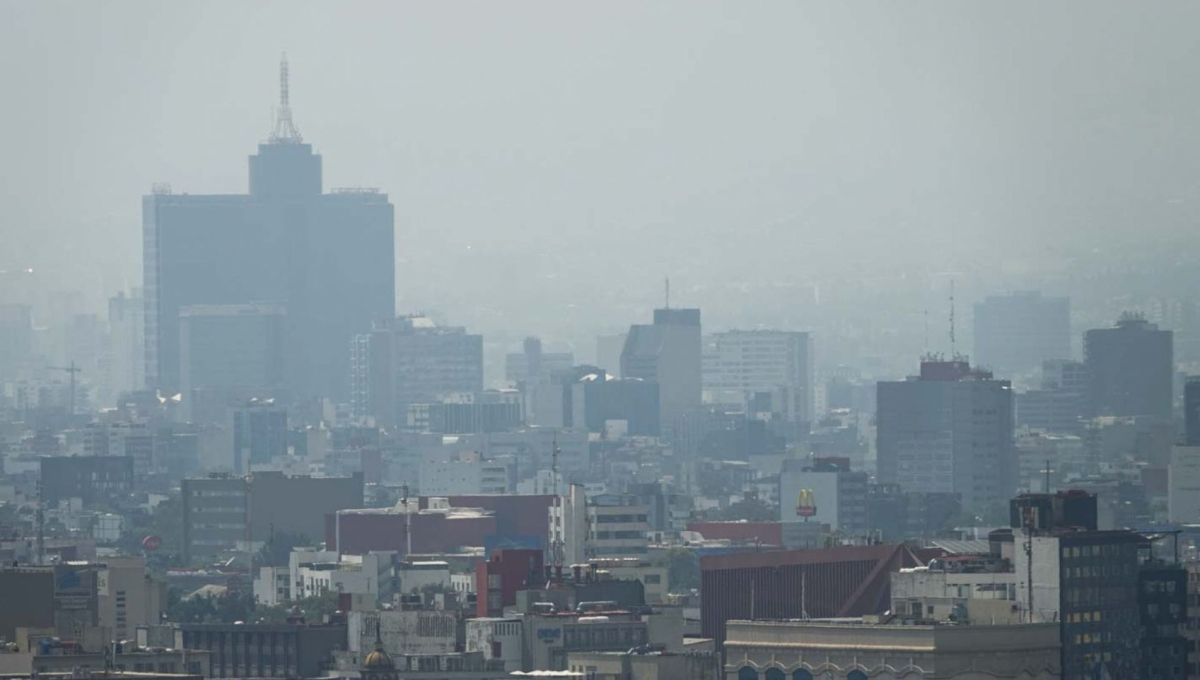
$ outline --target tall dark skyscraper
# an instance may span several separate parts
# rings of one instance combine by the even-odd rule
[[[383,192],[361,189],[322,192],[322,160],[302,138],[292,121],[288,95],[287,61],[281,64],[279,110],[274,131],[249,159],[249,193],[244,195],[174,195],[162,188],[143,198],[143,246],[146,313],[146,380],[149,387],[172,392],[181,389],[179,312],[186,306],[271,303],[284,306],[286,316],[285,369],[290,394],[297,398],[329,396],[343,400],[348,394],[348,348],[355,334],[369,332],[374,320],[394,317],[395,295],[393,208]]]
[[[1044,297],[1038,292],[1022,292],[999,296],[991,296],[974,305],[974,333],[975,363],[1006,376],[1035,370],[1048,360],[1070,359],[1070,301],[1064,297]]]
[[[1089,399],[1092,415],[1137,416],[1153,416],[1164,419],[1172,418],[1173,372],[1173,339],[1171,330],[1162,330],[1138,316],[1124,314],[1113,328],[1087,330],[1084,340],[1085,361],[1089,375]]]

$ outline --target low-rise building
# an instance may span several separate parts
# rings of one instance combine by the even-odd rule
[[[728,680],[775,680],[782,678],[808,679],[834,677],[852,680],[913,680],[919,678],[949,680],[985,677],[997,679],[1046,680],[1060,678],[1059,627],[1053,623],[1006,625],[882,624],[859,619],[827,619],[819,620],[757,621],[733,620],[726,624],[724,677]]]
[[[285,604],[291,600],[291,577],[289,567],[277,566],[265,566],[260,568],[254,579],[253,586],[253,594],[258,603],[267,606],[277,606]]]
[[[645,558],[627,557],[608,557],[606,558],[595,558],[589,561],[589,565],[601,580],[608,578],[619,580],[635,580],[641,582],[644,588],[645,603],[656,604],[663,602],[668,592],[669,584],[669,568],[665,561],[660,562]]]
[[[585,551],[586,557],[638,556],[648,552],[650,525],[648,521],[649,507],[636,502],[633,498],[614,494],[603,494],[588,499],[586,513],[588,528]]]
[[[110,631],[114,640],[125,640],[133,637],[138,626],[159,623],[167,605],[167,582],[151,576],[142,557],[117,557],[106,559],[99,567],[97,582],[97,594],[100,625]]]
[[[955,620],[965,623],[1018,623],[1022,618],[1017,604],[1016,577],[1007,560],[986,555],[955,555],[932,560],[928,566],[903,569],[891,575],[891,611],[898,615],[924,620]]]
[[[516,490],[517,474],[516,459],[510,456],[486,458],[477,452],[470,451],[438,452],[423,457],[419,466],[419,487],[422,494],[432,496],[446,496],[462,494],[511,494]]]
[[[523,644],[522,665],[525,670],[563,670],[567,668],[567,655],[572,652],[587,651],[623,651],[647,644],[649,640],[647,623],[637,615],[627,611],[603,611],[584,613],[575,612],[535,613],[527,614],[523,619]]]
[[[579,672],[588,680],[670,680],[686,678],[690,680],[718,680],[718,668],[713,655],[670,654],[650,649],[641,649],[622,652],[572,652],[568,654],[568,670]]]
[[[283,678],[316,677],[332,666],[332,653],[336,650],[345,649],[347,644],[347,627],[345,623],[307,625],[302,623],[268,624],[182,624],[180,628],[182,633],[181,646],[189,650],[209,650],[212,677],[229,678]]]
[[[150,673],[185,674],[211,678],[210,652],[195,650],[141,650],[118,651],[115,656],[104,652],[83,652],[62,649],[61,645],[56,648],[50,647],[37,653],[20,654],[0,653],[0,673],[34,673],[39,676],[56,673],[101,674],[107,671],[125,672],[141,674]],[[24,657],[29,663],[22,669],[15,668],[11,662],[18,660],[10,657]]]
[[[523,627],[521,617],[483,617],[467,620],[465,630],[465,650],[469,652],[480,652],[486,659],[500,661],[506,671],[518,671],[522,669]]]
[[[408,610],[350,611],[347,619],[349,643],[349,651],[365,654],[372,649],[378,639],[382,640],[383,649],[392,656],[450,654],[462,648],[464,630],[462,616],[456,611],[422,609]]]
[[[377,597],[382,591],[391,586],[392,580],[393,553],[384,551],[372,552],[362,555],[339,555],[329,551],[295,551],[290,566],[292,586],[292,597],[297,599],[318,596],[328,592],[368,595]]]

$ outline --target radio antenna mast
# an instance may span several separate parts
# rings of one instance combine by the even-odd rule
[[[297,144],[302,142],[302,136],[293,121],[290,105],[289,70],[286,53],[281,56],[279,79],[279,102],[277,110],[274,129],[269,141],[273,143]]]
[[[951,346],[951,360],[956,362],[958,355],[956,348],[955,319],[955,281],[951,278],[950,285],[950,291],[949,302],[950,306],[949,319],[949,338]]]

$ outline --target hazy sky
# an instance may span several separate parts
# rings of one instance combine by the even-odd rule
[[[669,272],[680,304],[706,302],[706,326],[756,322],[757,301],[774,286],[812,302],[843,286],[894,288],[894,277],[964,270],[964,291],[1007,284],[1032,269],[1115,243],[1191,235],[1200,209],[1200,73],[1200,3],[1190,2],[615,2],[1,2],[0,19],[0,268],[35,265],[53,287],[85,288],[95,301],[140,278],[140,197],[156,181],[188,193],[244,192],[247,156],[270,130],[280,52],[290,55],[295,122],[325,159],[326,186],[377,186],[389,193],[397,211],[399,304],[405,309],[436,308],[457,322],[566,339],[646,318]]]

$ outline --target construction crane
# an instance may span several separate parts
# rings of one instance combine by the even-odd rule
[[[70,365],[65,367],[61,366],[48,366],[48,370],[55,370],[67,372],[69,375],[69,397],[68,416],[75,416],[76,390],[76,375],[83,370],[78,367],[74,361],[71,361]]]

